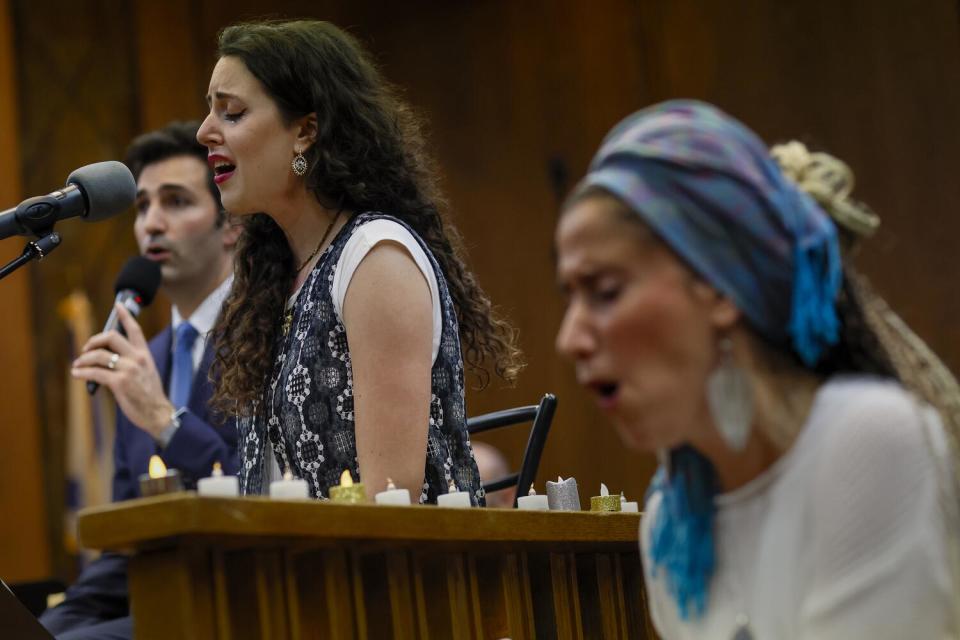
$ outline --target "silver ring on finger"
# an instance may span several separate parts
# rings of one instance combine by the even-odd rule
[[[120,357],[118,353],[113,353],[110,358],[107,364],[107,368],[111,370],[115,369]]]

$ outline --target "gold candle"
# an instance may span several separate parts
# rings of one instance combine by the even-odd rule
[[[330,487],[329,494],[331,501],[342,503],[354,504],[367,502],[367,499],[363,483],[353,483],[351,472],[347,469],[342,473],[339,485]]]
[[[610,495],[608,489],[605,484],[601,483],[601,495],[597,496],[591,497],[591,512],[617,512],[621,511],[621,500],[619,495]]]
[[[180,491],[182,491],[183,487],[179,472],[174,469],[167,469],[161,458],[157,455],[152,455],[150,460],[147,474],[142,474],[139,478],[141,496],[145,497]]]

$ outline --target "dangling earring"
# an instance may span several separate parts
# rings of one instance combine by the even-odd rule
[[[301,152],[297,151],[295,156],[291,164],[292,170],[295,175],[299,177],[303,177],[306,174],[308,167],[307,161]]]
[[[707,402],[715,424],[722,438],[733,451],[743,451],[750,434],[753,411],[753,392],[749,378],[745,370],[734,362],[732,341],[728,338],[722,338],[719,345],[721,353],[719,365],[710,373],[707,382]]]

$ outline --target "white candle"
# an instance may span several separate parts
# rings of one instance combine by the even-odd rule
[[[638,513],[639,511],[638,506],[638,502],[634,501],[626,501],[624,494],[621,491],[620,501],[621,499],[621,512]]]
[[[388,477],[387,487],[385,491],[380,492],[375,495],[375,501],[377,504],[398,505],[402,505],[406,506],[411,504],[410,492],[406,489],[397,489],[392,480]]]
[[[469,508],[472,506],[468,492],[458,490],[452,478],[449,482],[447,494],[438,495],[437,504],[442,507],[465,508]]]
[[[270,487],[270,497],[276,499],[309,499],[309,488],[307,482],[302,479],[295,479],[289,469],[284,474],[283,479],[271,482]]]
[[[549,510],[548,496],[544,495],[538,495],[533,485],[532,484],[527,496],[518,497],[517,508],[527,510]]]
[[[197,484],[197,490],[199,495],[209,496],[230,497],[235,497],[239,495],[239,488],[238,477],[231,475],[228,476],[223,474],[220,462],[214,462],[212,473],[210,477],[200,479]]]

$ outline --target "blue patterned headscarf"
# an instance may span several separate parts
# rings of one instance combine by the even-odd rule
[[[838,329],[835,302],[841,281],[841,266],[835,226],[815,202],[785,179],[763,142],[745,126],[709,104],[677,99],[642,110],[621,121],[606,137],[579,189],[601,187],[621,199],[706,281],[733,301],[756,331],[774,343],[790,348],[811,368],[825,349],[837,341]]]
[[[784,178],[764,143],[745,126],[709,104],[679,99],[657,105],[628,116],[607,135],[577,193],[595,186],[613,194],[631,209],[702,278],[735,304],[749,324],[768,341],[794,352],[807,367],[814,367],[825,350],[838,341],[837,296],[841,285],[842,271],[836,230],[828,215],[810,198]],[[669,453],[669,464],[656,473],[651,489],[662,497],[651,531],[650,552],[654,573],[666,570],[666,585],[676,602],[682,619],[700,615],[706,610],[710,578],[714,569],[714,500],[719,485],[712,464],[696,450],[684,445]]]

